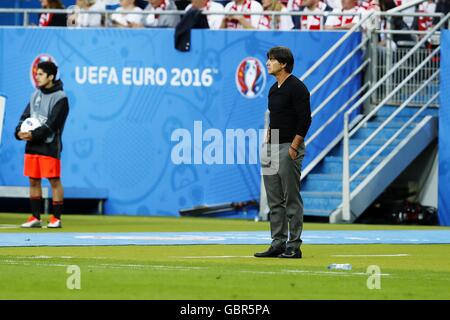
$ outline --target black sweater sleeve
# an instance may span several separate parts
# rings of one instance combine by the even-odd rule
[[[45,124],[44,123],[41,127],[37,128],[31,132],[32,136],[32,142],[43,142],[49,136],[53,133],[55,133],[63,128],[66,119],[69,111],[68,100],[67,98],[62,98],[64,99],[59,100],[53,108],[51,113]]]
[[[300,135],[301,137],[305,138],[311,124],[310,96],[310,94],[304,84],[302,90],[293,90],[293,96],[294,106],[296,113],[297,118],[296,135]]]
[[[30,104],[28,103],[20,118],[18,125],[16,126],[15,133],[15,138],[18,140],[20,140],[18,136],[19,131],[20,133],[20,128],[24,120],[30,117]]]

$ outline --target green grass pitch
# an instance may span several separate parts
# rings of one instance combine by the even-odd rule
[[[267,246],[255,245],[130,246],[104,247],[44,247],[12,248],[0,247],[0,299],[223,299],[227,300],[242,299],[450,299],[450,245],[306,245],[301,246],[305,257],[299,260],[281,259],[257,259],[252,257],[254,252],[265,250]],[[26,219],[27,215],[9,214],[0,214],[0,232],[139,232],[192,231],[242,231],[269,230],[268,223],[225,219],[90,216],[68,215],[63,217],[64,228],[60,230],[36,230],[6,229],[7,225],[18,225]],[[439,227],[305,224],[305,230],[330,230],[443,229]],[[368,275],[366,271],[369,265],[378,265],[381,270],[381,288],[369,290],[367,286]],[[80,269],[81,288],[72,290],[67,287],[68,274],[67,267],[76,264]],[[354,268],[350,271],[329,271],[326,266],[331,263],[350,263]]]

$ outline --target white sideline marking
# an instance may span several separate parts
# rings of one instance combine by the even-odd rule
[[[348,276],[354,276],[352,275],[359,276],[368,276],[368,273],[360,272],[355,272],[335,271],[317,271],[299,270],[282,270],[289,273],[303,273],[310,274],[325,275],[329,275]],[[392,274],[379,274],[382,276],[389,276]]]
[[[62,259],[73,259],[73,257],[69,256],[52,256],[41,255],[37,256],[18,256],[17,259],[55,259],[53,258]],[[10,256],[9,258],[11,258]]]
[[[208,259],[212,259],[219,258],[217,259],[226,258],[254,258],[254,256],[180,256],[173,256],[170,258],[174,258],[191,259],[201,259],[203,258]]]
[[[223,237],[215,236],[190,236],[184,235],[168,237],[170,236],[165,237],[161,236],[105,236],[87,235],[89,236],[75,236],[76,239],[81,239],[104,240],[136,240],[159,241],[223,241],[227,240]]]
[[[352,255],[348,254],[350,255],[333,255],[330,257],[403,257],[410,256],[410,254],[370,254],[356,255]]]
[[[14,229],[19,228],[19,225],[14,225],[4,224],[0,224],[0,229]]]
[[[167,265],[155,265],[133,264],[99,264],[97,265],[87,265],[86,268],[95,269],[136,269],[140,270],[151,269],[164,270],[171,271],[176,270],[181,271],[204,270],[209,270],[214,268],[206,267],[173,266]],[[368,276],[368,274],[363,272],[329,271],[316,271],[302,270],[284,269],[286,270],[272,271],[235,270],[231,272],[269,275],[291,274],[306,275],[329,276]],[[33,263],[29,261],[0,260],[0,264],[7,265],[37,266],[50,267],[66,267],[70,264],[48,263]],[[380,274],[383,276],[389,276],[392,274]]]
[[[86,268],[96,269],[109,269],[107,268],[116,269],[152,269],[175,270],[183,270],[187,271],[196,270],[204,270],[210,268],[204,267],[197,267],[181,266],[159,265],[154,265],[132,264],[100,264],[96,265],[87,265]],[[50,267],[66,267],[71,264],[49,263],[44,263],[42,262],[34,263],[27,261],[4,260],[0,260],[0,264],[7,265],[37,266]]]

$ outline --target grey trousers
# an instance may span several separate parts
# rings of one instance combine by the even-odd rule
[[[303,201],[300,194],[300,187],[301,167],[305,152],[305,147],[304,143],[300,146],[297,158],[294,160],[290,157],[289,152],[290,143],[279,144],[278,151],[271,151],[270,144],[266,154],[261,156],[264,185],[266,190],[268,203],[270,211],[269,215],[272,241],[272,247],[278,247],[284,245],[288,248],[299,248],[302,242],[301,237],[303,226]],[[278,161],[277,172],[264,173],[264,166],[270,165]],[[267,158],[263,159],[265,155]]]

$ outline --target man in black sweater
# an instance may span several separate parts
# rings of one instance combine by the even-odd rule
[[[311,124],[310,95],[308,90],[301,80],[292,75],[294,61],[292,53],[288,47],[274,47],[267,53],[267,63],[268,73],[276,77],[277,82],[269,89],[268,106],[270,113],[270,123],[267,140],[268,151],[262,154],[263,179],[270,211],[269,217],[270,221],[272,241],[271,247],[267,251],[254,254],[257,257],[302,258],[300,247],[302,241],[300,237],[303,229],[303,203],[300,193],[301,164],[305,154],[305,145],[304,140]],[[276,169],[276,171],[264,171],[265,165]]]
[[[57,67],[51,60],[38,63],[36,77],[38,88],[32,95],[30,101],[26,107],[15,130],[15,135],[18,140],[26,141],[24,167],[24,175],[29,177],[30,187],[30,197],[32,216],[21,226],[25,228],[42,227],[40,216],[42,205],[42,197],[41,178],[47,178],[51,184],[53,200],[53,214],[47,227],[52,228],[60,228],[64,193],[60,178],[61,165],[60,160],[62,145],[61,139],[64,126],[69,110],[68,100],[63,88],[62,80],[55,80],[57,73]],[[29,117],[41,125],[30,131],[26,130],[22,123],[29,121]]]

